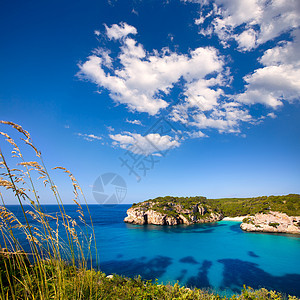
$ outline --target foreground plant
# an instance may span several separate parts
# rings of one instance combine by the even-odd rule
[[[83,272],[87,272],[93,265],[92,247],[95,247],[96,257],[97,253],[94,230],[85,197],[77,181],[71,172],[62,167],[55,167],[54,170],[61,170],[67,174],[70,179],[73,188],[74,202],[77,206],[78,219],[84,226],[78,227],[76,220],[67,215],[58,188],[50,176],[43,161],[41,154],[34,145],[28,132],[18,125],[12,122],[0,121],[3,127],[7,126],[11,133],[21,135],[21,146],[6,132],[0,129],[0,138],[2,138],[0,149],[0,187],[4,188],[4,192],[0,194],[1,205],[0,210],[0,247],[1,255],[6,258],[1,260],[0,294],[2,299],[10,298],[15,299],[47,299],[51,298],[60,299],[65,299],[67,293],[70,297],[70,291],[66,289],[65,261],[75,269],[79,269]],[[51,215],[45,212],[40,204],[37,186],[48,190],[47,200],[51,197],[55,199],[58,209],[56,215]],[[22,220],[14,215],[7,206],[8,202],[6,198],[16,198],[22,211]],[[72,290],[71,296],[75,299],[80,299],[82,284],[76,282],[76,289]],[[27,156],[30,149],[34,156],[34,160],[27,160],[20,149],[25,146],[28,150],[24,148]],[[85,216],[81,201],[85,203],[89,217]],[[9,151],[4,152],[4,142],[11,147]],[[79,279],[73,276],[74,282]],[[53,279],[49,285],[49,278]],[[19,295],[20,289],[23,294]],[[93,264],[97,265],[97,261]]]
[[[202,300],[219,300],[223,299],[240,300],[299,300],[298,298],[290,296],[284,296],[277,292],[264,289],[254,290],[248,287],[243,289],[240,295],[234,295],[228,298],[206,290],[196,289],[191,289],[183,287],[178,284],[172,285],[164,285],[147,281],[143,281],[140,277],[132,279],[116,275],[107,277],[103,272],[92,270],[88,270],[84,271],[65,264],[62,268],[62,275],[65,279],[64,283],[66,292],[63,299],[69,300],[78,299],[118,299],[122,300],[137,299],[163,299],[167,300],[171,299]],[[54,266],[51,261],[46,264],[49,275],[47,283],[51,289],[56,279],[50,277],[51,271]],[[22,300],[24,293],[21,281],[17,286],[15,297]],[[76,285],[81,285],[80,293],[78,293]],[[35,290],[35,298],[40,298]],[[77,293],[77,298],[73,297]],[[29,273],[31,271],[29,267]]]

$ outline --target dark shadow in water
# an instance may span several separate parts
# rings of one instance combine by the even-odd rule
[[[207,288],[211,288],[211,286],[208,279],[208,271],[211,266],[212,266],[212,262],[207,260],[204,260],[201,267],[200,266],[199,271],[197,275],[191,277],[187,280],[186,285],[188,287]]]
[[[248,251],[248,255],[252,257],[258,258],[259,256],[252,251]]]
[[[266,272],[258,267],[258,264],[246,261],[235,259],[222,259],[217,261],[224,265],[222,289],[231,288],[235,292],[239,292],[240,290],[236,288],[237,286],[242,287],[243,285],[250,286],[255,289],[261,288],[263,287],[299,297],[300,295],[300,274],[287,274],[283,276],[274,276]]]
[[[213,232],[217,227],[227,226],[225,224],[221,224],[217,222],[213,222],[215,223],[196,224],[192,225],[188,225],[166,226],[164,227],[164,231],[168,231],[172,233],[172,232],[177,233],[185,233],[183,234],[191,233],[195,233],[199,234],[204,233],[209,233]]]
[[[243,232],[241,228],[240,229],[240,224],[242,224],[237,222],[236,224],[230,226],[229,228],[231,231],[240,233]]]
[[[118,254],[116,257],[119,259],[123,257],[125,255],[121,254]]]
[[[190,256],[186,256],[188,257],[184,257],[179,260],[180,262],[190,264],[198,264],[200,263],[196,261],[194,257]]]
[[[146,261],[144,256],[137,259],[125,260],[113,260],[105,262],[102,262],[101,267],[101,271],[107,274],[112,274],[114,273],[130,277],[134,277],[140,275],[141,275],[143,279],[150,280],[154,280],[164,274],[168,266],[172,265],[172,260],[170,257],[162,256],[157,256],[152,259]]]
[[[179,277],[176,278],[177,281],[181,282],[186,274],[187,272],[187,270],[186,269],[182,269],[180,274]]]
[[[151,225],[153,224],[147,225],[135,225],[126,223],[126,227],[129,229],[135,230],[146,231],[162,231],[165,233],[171,233],[169,234],[176,233],[182,233],[186,234],[195,233],[199,234],[202,233],[209,233],[213,232],[216,228],[217,227],[227,226],[228,225],[217,223],[219,222],[216,222],[212,223],[199,224],[189,225],[179,225],[171,226]]]

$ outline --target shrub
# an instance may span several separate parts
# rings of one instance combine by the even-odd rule
[[[271,226],[276,228],[281,224],[274,222],[269,222],[269,226]]]
[[[269,224],[268,225],[273,227],[276,228],[281,224],[274,222],[269,222]]]

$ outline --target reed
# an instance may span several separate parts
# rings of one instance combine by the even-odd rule
[[[67,215],[58,187],[51,177],[44,163],[41,153],[33,143],[30,134],[19,125],[12,122],[0,121],[1,128],[0,133],[1,142],[0,151],[0,187],[5,190],[0,196],[1,201],[0,210],[0,252],[1,260],[0,295],[1,299],[82,299],[84,290],[89,289],[89,295],[96,295],[93,290],[93,285],[89,283],[93,280],[91,276],[96,272],[90,272],[97,263],[93,261],[92,249],[97,255],[95,235],[92,221],[84,195],[74,175],[68,170],[62,167],[56,167],[52,170],[64,171],[70,179],[73,190],[73,200],[77,207],[77,220]],[[47,201],[51,196],[57,204],[58,212],[54,215],[46,213],[40,203],[38,188],[42,180],[44,190],[48,190]],[[15,216],[8,208],[9,201],[5,199],[10,195],[17,199],[22,212],[22,218]],[[17,135],[19,143],[12,138],[12,134]],[[73,277],[65,275],[73,269]],[[26,158],[22,151],[23,147],[27,147],[26,152]],[[83,205],[87,208],[87,217],[84,212]],[[4,129],[12,132],[10,136]],[[83,224],[78,226],[78,221]],[[31,160],[27,159],[30,154]]]

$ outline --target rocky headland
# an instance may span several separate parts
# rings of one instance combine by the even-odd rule
[[[279,233],[300,234],[300,217],[294,216],[288,216],[287,214],[278,212],[271,211],[268,213],[260,213],[253,215],[255,216],[250,216],[244,219],[242,224],[240,226],[244,231],[253,232],[258,232]]]
[[[224,217],[221,213],[212,211],[207,207],[200,203],[194,204],[189,207],[184,207],[184,205],[178,203],[174,203],[170,202],[163,205],[159,205],[155,202],[147,201],[134,206],[127,210],[127,216],[123,221],[130,223],[143,225],[143,224],[166,225],[175,225],[184,224],[189,225],[197,223],[204,223],[215,222],[220,220]]]
[[[152,199],[133,205],[127,211],[127,217],[123,220],[128,223],[143,225],[145,224],[164,225],[177,225],[181,224],[190,225],[198,223],[205,223],[216,222],[222,220],[230,220],[242,222],[240,226],[242,230],[250,232],[257,232],[280,233],[300,234],[300,195],[296,194],[291,194],[284,196],[267,196],[252,198],[238,198],[208,199],[199,196],[195,197],[175,197],[169,196]]]

